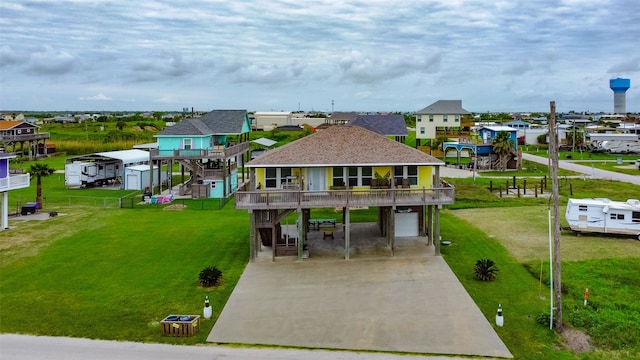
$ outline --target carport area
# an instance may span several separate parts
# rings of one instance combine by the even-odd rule
[[[348,261],[339,258],[340,248],[331,253],[328,238],[320,252],[311,251],[310,257],[299,263],[295,257],[279,258],[273,263],[270,255],[264,254],[268,261],[261,260],[264,250],[256,262],[249,263],[208,338],[208,342],[251,344],[317,348],[482,356],[511,358],[512,355],[454,275],[442,257],[435,256],[425,237],[403,238],[396,243],[397,249],[391,258],[388,252],[362,251]],[[374,224],[354,224],[352,248],[359,246],[355,239],[362,238],[361,244],[379,242],[370,236],[376,233]]]

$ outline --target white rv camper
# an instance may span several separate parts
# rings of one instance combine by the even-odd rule
[[[604,198],[595,198],[591,199],[569,199],[566,210],[565,216],[570,228],[577,233],[584,232],[590,232],[631,235],[636,236],[640,241],[640,200],[630,199],[625,202],[614,201]]]
[[[68,187],[84,187],[100,185],[105,185],[112,181],[116,180],[118,175],[118,164],[114,162],[108,163],[82,162],[80,161],[76,161],[65,165],[65,185]]]

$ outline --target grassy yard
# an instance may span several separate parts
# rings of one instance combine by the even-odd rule
[[[222,309],[248,261],[248,215],[229,204],[224,210],[218,211],[187,211],[151,210],[145,211],[73,207],[69,208],[59,207],[60,216],[43,221],[9,221],[15,228],[2,232],[0,295],[1,332],[188,344],[203,343]],[[200,333],[195,338],[162,338],[157,323],[169,314],[201,314],[205,296],[209,296],[213,309],[213,320],[203,321]],[[198,286],[198,273],[210,264],[223,270],[223,284],[213,290]]]
[[[576,163],[586,166],[591,166],[599,169],[604,170],[622,173],[631,175],[640,176],[640,171],[634,161],[624,161],[621,165],[615,160],[611,161],[576,161]],[[640,158],[640,155],[637,157]]]
[[[458,218],[469,222],[489,236],[497,240],[520,262],[525,262],[543,259],[548,259],[548,240],[549,236],[548,223],[548,208],[544,206],[527,206],[525,207],[493,208],[489,211],[485,209],[464,209],[453,212]],[[578,237],[571,232],[562,232],[561,237],[561,252],[563,261],[576,261],[590,259],[600,259],[634,257],[640,258],[640,243],[633,236],[612,238],[604,235],[582,236]],[[564,207],[561,207],[561,224],[567,225],[564,219]]]
[[[534,192],[532,187],[537,184],[540,189],[541,178],[516,177],[516,184],[524,189],[524,181],[527,180],[527,191],[529,196],[524,196],[523,191],[520,198],[516,196],[504,197],[499,196],[498,186],[506,187],[506,181],[509,180],[512,186],[512,177],[503,179],[479,177],[475,181],[471,178],[454,178],[446,180],[456,187],[455,193],[456,199],[455,204],[448,206],[452,209],[472,208],[528,206],[535,205],[546,205],[551,204],[548,196],[551,191],[551,180],[547,179],[547,189],[543,191],[546,195],[537,197],[531,196]],[[640,193],[640,186],[622,182],[593,179],[562,177],[559,181],[560,204],[565,205],[568,197],[579,198],[608,198],[621,201],[633,198],[637,198]],[[493,192],[489,191],[491,181],[493,185]]]
[[[201,211],[188,204],[185,210],[167,210],[149,207],[145,211],[101,206],[131,192],[127,191],[95,189],[70,190],[64,189],[64,175],[57,173],[42,180],[45,209],[58,211],[60,216],[42,221],[10,219],[11,229],[2,232],[0,244],[0,332],[184,344],[203,344],[248,261],[249,216],[245,211],[235,211],[232,201],[221,210]],[[567,290],[564,299],[565,321],[587,333],[598,348],[594,353],[576,355],[564,349],[558,336],[536,321],[539,316],[548,313],[548,289],[540,277],[546,278],[548,234],[546,219],[549,200],[543,197],[502,198],[488,190],[489,178],[478,178],[475,183],[470,179],[449,179],[456,187],[456,203],[442,213],[442,236],[453,244],[442,249],[443,256],[488,319],[492,324],[498,302],[504,306],[506,327],[495,329],[517,359],[630,359],[640,353],[639,308],[637,300],[640,295],[640,242],[623,238],[563,236],[563,281]],[[637,197],[640,187],[618,182],[564,178],[561,182],[561,204],[565,204],[572,188],[574,197],[607,197],[618,200]],[[203,321],[200,333],[192,338],[164,338],[155,323],[170,314],[201,314],[205,295],[211,299],[214,320]],[[473,266],[479,258],[492,258],[500,269],[496,282],[478,282],[473,276]],[[210,264],[219,267],[225,275],[222,285],[214,289],[203,289],[196,284],[199,271]],[[10,208],[18,201],[35,201],[35,183],[33,179],[31,188],[10,192]],[[351,211],[351,221],[375,221],[376,207]],[[313,210],[313,217],[341,219],[339,210]],[[582,306],[582,292],[588,286],[592,295],[589,307]],[[61,170],[65,163],[58,158],[49,158],[51,166]],[[80,206],[69,199],[88,198],[91,206]],[[539,183],[540,179],[529,177],[528,184]],[[517,181],[521,184],[525,178],[519,176]]]
[[[489,235],[475,227],[476,223],[467,221],[468,211],[457,210],[445,213],[442,217],[442,238],[453,242],[442,250],[443,256],[490,322],[494,318],[498,302],[504,307],[505,327],[495,329],[517,359],[638,359],[640,352],[640,311],[637,300],[640,295],[640,243],[622,244],[636,257],[601,259],[601,251],[596,247],[590,250],[593,260],[563,261],[562,278],[566,292],[563,296],[564,321],[571,328],[576,328],[590,335],[592,344],[597,347],[594,352],[577,354],[561,350],[562,345],[558,337],[544,325],[538,323],[538,318],[549,313],[549,299],[548,278],[548,253],[540,252],[530,256],[527,242],[503,245],[504,240],[515,236]],[[480,282],[473,277],[473,266],[477,259],[489,258],[496,262],[499,269],[497,280],[493,282]],[[520,226],[517,231],[518,237],[530,231],[539,231],[538,225]],[[585,287],[591,289],[590,305],[584,308],[582,301]],[[523,262],[512,254],[512,248],[521,248],[515,253],[522,257],[529,256],[529,262]],[[499,231],[500,223],[491,228],[491,235],[498,231],[506,233],[507,229]],[[519,216],[525,217],[529,214],[518,209]],[[491,213],[483,209],[475,209],[480,213]],[[543,236],[547,245],[549,236]],[[539,280],[541,268],[543,281]]]

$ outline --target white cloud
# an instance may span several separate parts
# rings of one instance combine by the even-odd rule
[[[611,102],[607,78],[616,76],[631,77],[632,87],[640,82],[640,59],[637,55],[640,2],[629,0],[614,1],[580,0],[499,1],[467,0],[409,1],[393,0],[321,0],[306,2],[291,0],[264,0],[242,1],[206,0],[179,1],[157,0],[128,1],[120,0],[38,0],[0,3],[0,25],[3,31],[0,53],[0,108],[53,110],[87,106],[87,100],[106,100],[80,95],[88,89],[108,89],[110,106],[135,110],[133,105],[145,109],[175,110],[187,105],[205,109],[238,107],[250,109],[295,107],[301,102],[308,109],[327,109],[332,98],[345,110],[412,111],[441,98],[458,98],[483,110],[518,111],[544,110],[552,96],[560,105],[566,96],[574,109],[610,110],[610,106],[597,108],[592,105]],[[627,109],[640,112],[640,106],[630,94]]]
[[[99,93],[97,94],[92,96],[86,97],[81,97],[80,100],[99,101],[109,101],[113,100],[113,99],[107,96],[106,97],[103,93]]]

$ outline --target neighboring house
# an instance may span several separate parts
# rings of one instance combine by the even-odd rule
[[[496,137],[499,132],[508,132],[510,140],[512,140],[514,144],[514,151],[516,151],[518,146],[517,135],[517,129],[507,126],[484,126],[479,129],[479,136],[482,140],[482,143],[487,144],[491,144],[492,140]]]
[[[321,208],[342,208],[344,224],[345,259],[349,259],[350,219],[350,209],[369,206],[378,207],[378,221],[383,235],[388,237],[392,255],[395,236],[423,236],[428,233],[430,245],[434,243],[433,239],[439,239],[439,208],[444,204],[454,203],[454,188],[440,179],[439,169],[444,163],[436,158],[358,126],[336,125],[270,151],[246,164],[249,171],[249,189],[236,192],[235,201],[236,209],[248,209],[251,217],[250,248],[252,261],[256,258],[261,238],[273,247],[273,257],[296,254],[301,261],[312,209]],[[280,222],[293,212],[298,212],[299,240],[297,245],[280,244]],[[440,250],[440,242],[435,240],[436,255]]]
[[[16,144],[20,145],[18,152],[22,153],[27,152],[30,159],[34,158],[38,148],[43,145],[50,136],[50,133],[38,133],[39,126],[23,121],[0,121],[0,143],[4,144],[4,148],[12,147],[12,152],[16,152]]]
[[[465,115],[470,115],[471,113],[462,108],[462,100],[439,100],[434,103],[416,112],[416,145],[419,146],[422,139],[435,139],[437,134],[437,129],[459,128],[463,126],[462,119]]]
[[[408,134],[405,120],[403,114],[386,114],[384,115],[377,114],[373,115],[359,115],[347,123],[347,125],[352,125],[359,126],[384,136],[395,136],[396,141],[404,143],[405,138]]]
[[[513,128],[517,130],[523,130],[528,129],[532,126],[531,125],[529,122],[521,121],[514,121],[510,122],[504,123],[504,126],[507,126]]]
[[[513,141],[514,145],[513,152],[515,160],[507,162],[507,168],[514,169],[519,168],[521,160],[519,153],[517,151],[518,144],[517,133],[517,129],[506,126],[499,126],[481,126],[478,132],[482,143],[476,144],[469,141],[447,142],[443,143],[443,150],[446,154],[450,151],[455,150],[457,154],[457,165],[460,166],[462,154],[466,152],[473,159],[468,166],[481,170],[491,170],[500,168],[497,162],[499,159],[492,146],[492,140],[496,137],[498,133],[504,131],[509,133],[509,139]]]
[[[214,110],[198,118],[186,119],[154,135],[157,140],[157,148],[150,151],[150,160],[161,163],[166,160],[170,165],[177,162],[190,171],[191,176],[188,181],[184,181],[180,191],[181,196],[190,192],[195,197],[227,198],[238,189],[238,171],[248,159],[250,147],[249,136],[251,129],[249,118],[246,110]],[[241,181],[245,181],[243,172]],[[163,167],[158,163],[159,168]]]
[[[16,157],[13,153],[0,153],[0,182],[1,204],[1,229],[8,229],[8,191],[18,189],[30,187],[30,174],[10,174],[9,160]]]

